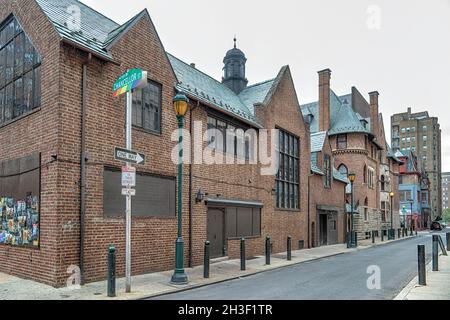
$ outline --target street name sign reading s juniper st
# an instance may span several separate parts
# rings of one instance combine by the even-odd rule
[[[115,147],[115,160],[129,163],[138,164],[144,164],[145,162],[145,155],[137,152],[135,151],[125,149],[117,147]]]
[[[117,97],[134,89],[146,87],[147,83],[147,72],[140,69],[130,69],[116,80],[113,85],[113,97]]]

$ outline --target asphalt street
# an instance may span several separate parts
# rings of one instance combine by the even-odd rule
[[[432,237],[428,234],[358,251],[307,262],[246,277],[182,292],[161,296],[153,298],[159,300],[275,300],[280,299],[291,300],[314,299],[343,299],[347,300],[382,299],[393,299],[417,274],[417,244],[426,244],[427,263],[431,258],[431,249]],[[380,288],[377,288],[377,279],[379,279]],[[445,240],[445,234],[440,233]]]

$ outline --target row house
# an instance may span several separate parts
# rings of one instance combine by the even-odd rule
[[[397,151],[396,156],[404,162],[400,167],[399,188],[401,210],[400,211],[402,225],[408,229],[412,226],[416,229],[421,229],[429,227],[429,222],[431,211],[430,202],[429,204],[430,194],[429,180],[427,173],[421,168],[417,157],[413,151]]]
[[[397,189],[400,159],[396,158],[386,142],[382,117],[378,110],[378,92],[371,92],[369,104],[357,89],[353,87],[350,94],[339,96],[332,90],[330,84],[331,70],[327,69],[319,72],[319,100],[302,106],[301,109],[304,117],[310,120],[310,129],[312,133],[327,132],[332,150],[333,161],[340,175],[347,177],[349,173],[356,173],[356,179],[353,186],[354,198],[354,227],[359,239],[369,238],[372,230],[386,230],[390,228],[391,211],[393,218],[393,228],[399,228]],[[351,186],[346,187],[347,216],[346,231],[350,230],[350,217],[352,210],[350,202]],[[392,201],[390,197],[390,192],[394,192]]]
[[[117,276],[125,274],[125,200],[121,193],[120,173],[122,164],[114,159],[114,148],[125,146],[125,97],[112,97],[112,83],[128,69],[137,68],[147,71],[148,85],[132,94],[133,149],[146,155],[147,162],[137,166],[136,194],[132,203],[132,275],[173,269],[177,231],[176,188],[177,166],[171,158],[177,146],[176,135],[178,124],[172,106],[172,98],[181,91],[189,98],[189,110],[185,118],[186,146],[183,182],[183,214],[182,229],[186,267],[202,264],[204,240],[211,240],[212,257],[238,257],[239,238],[247,237],[248,257],[263,254],[265,237],[270,236],[273,253],[285,251],[287,237],[292,236],[294,249],[310,246],[308,178],[311,174],[310,134],[303,120],[289,67],[285,65],[274,78],[254,85],[247,84],[244,53],[235,46],[225,54],[223,81],[218,81],[165,51],[149,14],[145,9],[122,26],[77,0],[0,0],[0,138],[3,143],[0,152],[0,208],[1,214],[0,247],[1,271],[56,286],[64,285],[69,273],[79,267],[83,283],[104,279],[107,271],[107,248],[111,243],[117,247]],[[264,139],[267,150],[264,162],[252,160],[263,154],[259,147]],[[80,20],[74,20],[73,12],[79,14]],[[270,131],[263,140],[262,130]],[[324,206],[325,212],[336,209]],[[194,139],[199,131],[200,139]]]

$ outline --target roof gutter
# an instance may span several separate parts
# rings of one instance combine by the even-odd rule
[[[62,39],[61,37],[61,42],[65,43],[79,49],[84,51],[104,61],[109,62],[110,62],[116,65],[120,65],[120,63],[111,58],[108,57],[104,55],[98,53],[93,50],[92,50],[85,46],[81,45],[74,41],[72,41],[69,39],[63,37]]]

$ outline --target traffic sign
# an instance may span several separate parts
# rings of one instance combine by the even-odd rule
[[[123,189],[122,190],[122,195],[125,196],[135,196],[136,194],[136,190],[134,189],[129,188],[125,188]]]
[[[113,85],[113,97],[119,96],[127,92],[137,88],[142,88],[146,86],[147,82],[147,72],[140,69],[131,69],[126,72],[115,81]]]
[[[144,164],[145,162],[145,155],[137,152],[135,151],[125,149],[117,147],[115,147],[115,160],[119,161],[123,161],[128,163],[139,164]]]
[[[136,185],[136,168],[132,167],[122,167],[122,187],[126,187],[128,188],[135,187]]]

